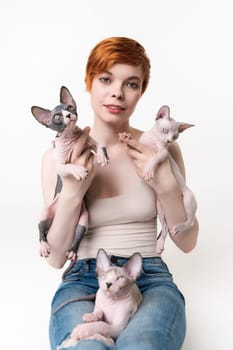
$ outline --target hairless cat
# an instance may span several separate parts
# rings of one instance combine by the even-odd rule
[[[38,122],[47,127],[57,132],[54,144],[56,167],[57,173],[59,175],[54,198],[51,204],[47,207],[43,209],[40,221],[39,223],[40,255],[46,258],[51,250],[47,241],[47,233],[54,217],[58,198],[62,185],[60,176],[67,176],[71,175],[79,180],[83,180],[88,176],[88,172],[86,168],[80,165],[69,163],[74,145],[81,134],[83,130],[76,125],[78,117],[76,103],[70,92],[66,87],[62,86],[60,90],[60,104],[51,110],[36,106],[31,106],[31,112]],[[74,242],[67,255],[68,259],[75,260],[78,247],[81,240],[87,229],[88,223],[88,213],[86,209],[84,201],[83,202],[82,209],[76,229]],[[109,160],[106,148],[104,145],[97,144],[94,139],[89,136],[86,144],[84,148],[91,148],[91,152],[96,155],[97,161],[100,165],[105,166],[108,164]]]
[[[69,338],[64,340],[62,344],[56,350],[72,347],[80,340],[85,339],[98,339],[102,340],[108,345],[112,345],[114,341],[120,334],[127,325],[129,321],[137,311],[142,299],[141,293],[135,282],[140,275],[142,267],[142,257],[138,252],[134,253],[123,266],[116,266],[112,264],[105,250],[101,248],[98,251],[96,261],[96,268],[99,285],[99,288],[96,295],[85,296],[82,298],[77,298],[73,301],[79,301],[92,300],[95,296],[95,305],[92,313],[83,314],[83,319],[84,323],[78,325],[73,329]]]
[[[163,105],[159,110],[156,116],[154,125],[150,130],[146,131],[140,136],[139,141],[144,144],[155,149],[156,153],[148,162],[145,167],[143,176],[145,181],[150,181],[153,177],[157,167],[168,157],[169,159],[172,171],[176,179],[181,191],[187,219],[184,223],[178,223],[172,227],[170,231],[171,235],[176,235],[186,230],[194,225],[195,215],[197,208],[197,203],[194,194],[188,187],[175,161],[170,154],[168,150],[168,146],[179,137],[180,133],[194,125],[182,122],[177,122],[172,118],[170,116],[170,109],[167,105]],[[161,253],[164,249],[165,240],[168,233],[169,232],[164,213],[159,201],[157,199],[157,208],[162,228],[158,238],[156,249],[157,253]],[[120,133],[118,138],[123,142],[125,138],[131,138],[131,135],[127,133]]]

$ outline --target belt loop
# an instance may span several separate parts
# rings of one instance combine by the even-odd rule
[[[113,264],[117,264],[118,259],[117,258],[117,257],[112,255],[110,256],[110,260]]]

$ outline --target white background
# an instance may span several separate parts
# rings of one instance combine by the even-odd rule
[[[115,2],[107,0],[53,0],[0,0],[0,53],[1,177],[0,208],[1,212],[1,287],[0,291],[1,335],[1,349],[49,350],[47,333],[51,299],[60,280],[61,271],[52,269],[38,255],[38,239],[37,224],[42,204],[40,184],[40,162],[42,153],[48,148],[54,135],[35,121],[30,112],[30,107],[35,104],[48,108],[57,104],[60,86],[67,85],[77,100],[80,126],[90,125],[92,120],[88,94],[83,83],[86,59],[92,47],[100,40],[109,36],[129,36],[141,42],[145,47],[152,63],[151,82],[133,117],[133,122],[136,127],[147,129],[152,126],[155,113],[162,104],[169,104],[174,119],[194,123],[195,127],[182,134],[180,141],[186,165],[188,184],[195,193],[199,203],[198,216],[200,223],[200,234],[197,248],[190,254],[181,253],[171,242],[167,242],[164,256],[177,283],[186,296],[188,329],[183,350],[233,350],[233,302],[233,281],[232,274],[233,260],[232,199],[233,195],[232,184],[233,175],[231,154],[233,129],[232,125],[233,111],[232,95],[233,67],[232,32],[233,2],[225,0],[160,0],[119,0]]]

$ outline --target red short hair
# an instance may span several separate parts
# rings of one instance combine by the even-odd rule
[[[111,37],[101,41],[94,47],[90,53],[87,63],[86,68],[86,73],[85,80],[87,92],[91,90],[92,82],[96,75],[106,71],[110,68],[115,64],[127,64],[135,66],[141,65],[143,73],[142,93],[145,91],[149,81],[150,73],[150,61],[147,55],[143,46],[139,43],[133,39],[125,37]]]

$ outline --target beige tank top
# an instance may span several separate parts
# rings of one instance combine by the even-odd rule
[[[99,248],[104,248],[109,255],[113,255],[127,257],[137,251],[141,253],[143,257],[153,257],[158,255],[155,250],[156,246],[157,225],[156,196],[154,191],[141,179],[136,185],[125,194],[114,197],[99,199],[92,198],[87,195],[86,202],[89,215],[89,227],[87,232],[81,242],[79,247],[78,254],[78,259],[91,258],[95,258]]]

